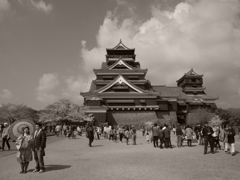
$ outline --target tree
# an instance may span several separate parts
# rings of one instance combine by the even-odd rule
[[[13,104],[10,103],[6,104],[2,104],[0,107],[0,117],[1,121],[3,121],[11,123],[15,122],[17,120],[31,120],[35,122],[37,122],[39,118],[38,115],[38,111],[35,110],[23,104]]]
[[[187,120],[187,124],[196,124],[198,123],[202,125],[205,123],[208,123],[215,115],[215,113],[212,113],[211,110],[204,108],[199,108],[192,111],[192,112],[188,114]]]
[[[40,122],[46,123],[51,122],[74,122],[80,122],[85,116],[84,112],[83,111],[83,107],[76,104],[72,102],[68,99],[60,99],[60,100],[52,104],[48,105],[45,109],[40,111],[39,114],[40,118]]]

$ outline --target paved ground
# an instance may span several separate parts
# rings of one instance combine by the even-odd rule
[[[235,179],[240,180],[240,153],[237,153],[234,157],[220,150],[213,154],[203,155],[203,146],[194,145],[194,147],[189,147],[166,149],[153,148],[152,144],[147,144],[144,137],[139,135],[137,139],[138,146],[129,145],[128,147],[125,143],[114,143],[104,139],[94,141],[92,149],[87,146],[87,139],[83,136],[73,140],[69,140],[62,137],[49,137],[46,152],[45,162],[46,166],[46,172],[42,174],[32,173],[35,163],[34,161],[30,163],[29,172],[20,176],[19,172],[20,170],[19,165],[16,161],[16,151],[4,152],[0,152],[0,180],[25,180],[29,179],[44,180],[90,180],[115,180],[122,179],[152,180],[156,179],[179,180],[194,180],[207,179],[211,180],[226,179],[231,180]],[[236,151],[240,149],[239,140],[236,144]],[[172,139],[174,146],[176,138],[174,136]]]

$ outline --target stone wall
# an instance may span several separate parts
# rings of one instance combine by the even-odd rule
[[[177,116],[175,111],[156,111],[156,114],[158,118],[160,123],[163,124],[170,124],[168,125],[172,124],[176,124],[177,122]]]
[[[153,111],[108,111],[107,114],[107,122],[111,125],[134,125],[137,127],[141,126],[142,125],[147,122],[158,122],[162,124],[169,124],[176,123],[177,121],[177,119],[176,112],[172,111],[174,112],[165,111],[167,112],[155,111],[157,112]]]
[[[107,114],[107,120],[110,125],[133,125],[137,127],[146,122],[150,122],[149,121],[153,122],[157,120],[157,117],[155,111],[108,111]]]

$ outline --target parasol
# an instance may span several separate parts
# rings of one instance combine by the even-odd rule
[[[23,128],[28,126],[30,131],[30,134],[33,134],[35,130],[35,123],[33,121],[29,120],[19,120],[17,121],[16,121],[12,124],[10,126],[10,135],[13,140],[16,140],[21,134],[22,136],[23,130]]]

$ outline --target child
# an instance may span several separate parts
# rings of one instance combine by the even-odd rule
[[[76,139],[76,137],[78,134],[77,128],[76,130],[75,128],[72,134],[72,139]]]
[[[147,142],[149,143],[150,142],[149,133],[147,131],[146,138]]]

